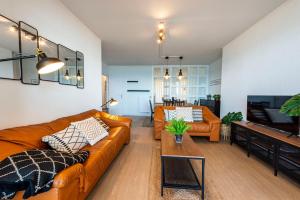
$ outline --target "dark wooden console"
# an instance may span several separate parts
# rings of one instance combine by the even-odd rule
[[[294,179],[300,183],[300,138],[295,136],[291,137],[286,137],[289,135],[276,130],[249,122],[241,121],[243,122],[236,122],[232,123],[231,128],[231,145],[234,143],[246,149],[248,157],[253,154],[260,158],[269,163],[273,166],[274,170],[274,174],[276,177],[279,170]]]

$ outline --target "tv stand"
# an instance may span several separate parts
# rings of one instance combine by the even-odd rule
[[[231,125],[231,138],[230,136],[231,145],[234,143],[246,149],[247,155],[249,158],[252,154],[269,163],[273,166],[274,171],[274,175],[277,176],[279,170],[294,179],[300,183],[300,137],[287,137],[287,134],[277,130],[264,126],[258,125],[254,123],[242,121],[240,122],[233,122]]]

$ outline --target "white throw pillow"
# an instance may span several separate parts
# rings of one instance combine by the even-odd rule
[[[91,117],[89,118],[84,120],[71,123],[73,125],[80,131],[81,131],[91,146],[95,144],[102,139],[108,135],[108,133],[105,128],[103,128],[95,118]]]
[[[165,117],[165,121],[171,121],[172,119],[176,119],[176,110],[170,110],[164,109]]]
[[[51,135],[49,135],[42,137],[42,141],[47,143],[54,149],[58,151],[69,153],[75,153],[79,151],[81,149],[88,144],[88,142],[85,137],[74,125],[70,125],[70,126],[63,130]]]
[[[187,122],[193,122],[193,116],[192,107],[176,107],[176,118],[178,119],[182,119]]]

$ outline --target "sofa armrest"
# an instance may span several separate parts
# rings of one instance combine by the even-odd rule
[[[71,166],[65,169],[59,173],[55,176],[54,181],[52,187],[55,188],[62,188],[66,187],[71,184],[74,180],[79,179],[80,185],[79,184],[80,191],[84,191],[84,176],[85,174],[83,165],[79,163],[76,164]]]
[[[210,128],[211,135],[210,137],[210,141],[219,141],[220,139],[220,129],[221,121],[218,117],[214,115],[215,114],[206,107],[203,107],[203,113],[204,121],[208,123]]]
[[[103,120],[108,126],[113,127],[124,126],[130,129],[131,128],[132,120],[132,119],[125,117],[118,116],[116,115],[112,115],[104,112],[100,112],[98,113],[100,116],[101,120]]]

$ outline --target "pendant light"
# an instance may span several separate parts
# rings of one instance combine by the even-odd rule
[[[181,70],[182,61],[183,57],[181,56],[179,57],[180,61],[180,68],[178,76],[179,81],[180,79],[181,81],[183,77],[182,68]]]
[[[79,82],[81,79],[81,77],[80,70],[77,70],[77,74],[76,77]]]
[[[164,77],[167,81],[170,77],[169,72],[167,67],[166,70]],[[169,57],[167,55],[165,58],[166,60],[166,64],[167,62],[166,66],[168,67],[168,61]]]
[[[64,78],[67,80],[71,79],[70,78],[68,69],[67,68],[64,76]]]

